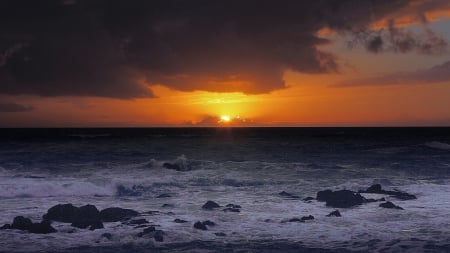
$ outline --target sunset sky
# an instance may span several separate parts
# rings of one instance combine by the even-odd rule
[[[317,0],[313,1],[279,0],[216,1],[202,0],[121,1],[93,0],[46,0],[40,1],[6,0],[0,2],[0,127],[8,127],[205,126],[418,126],[428,125],[450,126],[450,0]]]

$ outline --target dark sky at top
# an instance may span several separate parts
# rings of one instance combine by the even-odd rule
[[[318,46],[329,43],[328,39],[318,37],[317,31],[327,28],[343,34],[353,34],[356,43],[361,44],[371,53],[380,53],[387,48],[402,53],[413,51],[428,54],[438,53],[447,46],[446,42],[430,31],[425,37],[417,38],[401,32],[392,23],[387,34],[374,33],[368,29],[369,24],[393,14],[405,12],[420,19],[424,11],[437,9],[447,1],[369,0],[319,0],[309,1],[287,0],[232,0],[222,1],[200,0],[124,1],[108,0],[28,0],[1,0],[0,8],[0,94],[27,94],[45,96],[93,96],[121,98],[153,97],[147,85],[152,84],[161,84],[177,90],[240,91],[251,94],[268,92],[286,87],[281,76],[285,70],[309,73],[339,72],[340,68],[336,55],[319,50]],[[239,80],[241,85],[232,85]]]

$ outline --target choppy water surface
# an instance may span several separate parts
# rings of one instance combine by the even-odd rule
[[[55,251],[94,251],[98,249],[114,251],[130,249],[137,251],[151,247],[173,251],[195,251],[204,248],[214,251],[226,251],[233,247],[262,251],[271,247],[293,251],[302,247],[338,250],[399,252],[404,251],[417,251],[446,252],[450,247],[450,128],[375,128],[256,128],[224,129],[183,128],[179,129],[47,129],[1,130],[0,150],[0,224],[10,223],[15,216],[23,215],[37,222],[51,206],[62,203],[71,203],[78,206],[92,203],[100,209],[114,206],[133,209],[142,213],[142,216],[165,232],[164,243],[136,235],[143,229],[117,222],[105,224],[105,228],[93,231],[73,228],[70,224],[52,223],[59,232],[45,235],[31,234],[16,230],[0,230],[0,252]],[[326,217],[334,208],[326,207],[323,202],[303,202],[301,198],[315,196],[317,191],[327,189],[363,190],[374,183],[381,183],[385,189],[397,189],[416,195],[418,199],[406,201],[385,197],[406,210],[385,209],[378,207],[379,203],[369,203],[357,207],[339,209],[343,217]],[[224,206],[229,203],[242,205],[240,213],[201,210],[201,206],[208,200],[212,200]],[[193,223],[200,220],[211,220],[218,224],[206,231],[194,229]],[[313,215],[316,219],[304,223],[284,222],[289,218]],[[283,198],[279,194],[282,190],[297,195],[300,199]],[[162,165],[167,161],[185,171],[169,170]],[[182,224],[172,222],[176,218],[190,221]],[[156,198],[163,193],[172,196],[167,198]],[[112,233],[110,240],[101,235],[105,233]],[[227,236],[216,236],[220,232]]]

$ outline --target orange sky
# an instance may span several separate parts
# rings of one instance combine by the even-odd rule
[[[350,49],[345,45],[346,38],[336,34],[327,34],[334,42],[321,48],[337,56],[341,65],[340,73],[322,74],[304,74],[287,70],[284,74],[284,80],[288,88],[257,95],[247,95],[239,92],[229,93],[221,93],[201,91],[177,91],[161,85],[153,85],[149,86],[157,98],[129,99],[120,99],[89,97],[46,97],[22,95],[17,96],[1,95],[2,100],[13,100],[24,104],[34,106],[34,110],[27,112],[6,112],[0,113],[2,127],[26,127],[37,126],[41,127],[124,126],[144,127],[149,126],[169,126],[214,125],[220,121],[220,117],[225,115],[231,117],[231,122],[221,122],[217,125],[254,126],[348,126],[371,125],[379,126],[388,125],[450,125],[450,82],[440,82],[429,84],[412,84],[406,83],[399,85],[332,87],[330,86],[341,81],[405,71],[413,71],[427,68],[444,63],[450,59],[448,53],[437,55],[421,55],[416,53],[402,54],[393,53],[371,54],[362,49]],[[447,12],[441,11],[429,14],[428,20],[432,29],[450,41],[450,20]],[[402,16],[402,25],[414,30],[423,29],[412,19],[408,19]]]

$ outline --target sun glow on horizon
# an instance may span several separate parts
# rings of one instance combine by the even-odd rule
[[[227,123],[231,121],[231,117],[227,115],[222,115],[220,118],[220,122],[225,123]]]

